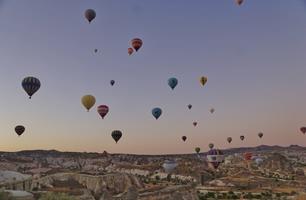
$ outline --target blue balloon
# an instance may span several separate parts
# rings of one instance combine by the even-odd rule
[[[159,108],[155,108],[153,109],[152,110],[152,114],[156,119],[156,120],[161,116],[162,112],[163,111]]]
[[[168,80],[168,84],[171,88],[172,90],[177,86],[178,82],[178,80],[177,79],[173,77],[174,78],[169,78]]]

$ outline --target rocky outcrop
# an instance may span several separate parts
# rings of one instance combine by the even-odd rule
[[[262,168],[267,169],[268,169],[271,171],[279,171],[291,173],[295,173],[294,172],[293,168],[289,160],[284,156],[278,153],[274,153],[268,158],[270,159],[266,159],[262,164]]]

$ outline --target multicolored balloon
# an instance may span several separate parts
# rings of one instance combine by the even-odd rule
[[[142,40],[138,38],[134,38],[133,40],[132,38],[131,44],[133,48],[134,48],[136,52],[142,47],[143,43],[143,41]]]
[[[216,170],[219,166],[224,160],[224,156],[222,151],[218,149],[212,149],[208,152],[207,157],[208,163],[211,164],[212,167]]]
[[[103,120],[104,118],[107,114],[109,111],[109,107],[105,105],[101,105],[97,107],[97,110],[100,115],[102,118]]]
[[[200,82],[203,87],[207,82],[208,78],[207,80],[207,77],[203,76],[201,77],[200,78]]]
[[[91,22],[96,16],[96,12],[92,9],[88,9],[84,12],[86,13],[84,14],[86,19],[87,19],[90,24]]]
[[[41,85],[41,84],[38,78],[32,77],[25,77],[22,82],[22,86],[23,88],[29,96],[29,99],[31,99],[32,95],[34,95],[39,89]]]
[[[15,131],[18,136],[21,136],[24,132],[25,131],[25,127],[21,125],[17,125],[15,128]]]
[[[154,116],[156,120],[160,117],[162,113],[162,109],[157,107],[155,108],[153,108],[152,111],[152,115]]]
[[[95,97],[91,95],[86,95],[82,97],[81,101],[83,105],[87,110],[88,111],[93,107],[96,101]]]
[[[168,79],[168,84],[171,89],[174,90],[175,87],[177,86],[178,82],[177,78],[173,77]]]
[[[111,135],[113,136],[111,137],[115,140],[116,144],[120,139],[122,136],[122,132],[119,130],[114,130]]]
[[[186,136],[182,136],[182,140],[185,142],[187,138]]]

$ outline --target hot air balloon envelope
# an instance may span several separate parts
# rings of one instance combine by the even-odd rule
[[[152,110],[152,114],[156,119],[156,120],[161,116],[162,112],[163,111],[159,108],[153,108]]]
[[[32,96],[32,95],[38,91],[41,85],[41,84],[38,78],[32,77],[27,77],[23,79],[22,84],[23,89],[24,89],[29,96],[30,100]]]
[[[175,78],[173,77],[168,79],[168,83],[169,87],[173,90],[177,85],[178,84],[178,80]]]

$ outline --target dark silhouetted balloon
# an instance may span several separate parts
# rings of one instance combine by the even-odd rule
[[[20,136],[24,133],[25,129],[25,127],[21,125],[19,125],[15,127],[15,131],[18,136]]]
[[[102,118],[103,120],[104,118],[107,114],[109,111],[109,107],[105,105],[101,105],[97,107],[97,110],[100,115]]]
[[[169,87],[173,90],[177,85],[178,84],[178,80],[175,78],[173,77],[168,79],[168,83]]]
[[[182,136],[182,140],[185,141],[186,141],[187,137],[186,136]]]
[[[85,17],[88,21],[90,24],[91,22],[96,16],[96,12],[92,9],[87,9],[85,12]]]
[[[111,80],[110,83],[112,87],[115,83],[115,80]]]
[[[119,130],[114,130],[111,135],[113,136],[111,137],[115,140],[116,144],[120,139],[122,136],[122,132]]]
[[[304,135],[306,132],[306,127],[301,127],[300,130]]]
[[[191,109],[192,107],[191,103],[190,105],[189,103],[188,108]]]
[[[162,113],[162,109],[161,109],[157,107],[158,108],[153,108],[152,110],[152,114],[156,119],[156,120],[160,117]]]
[[[228,143],[231,143],[232,142],[232,138],[230,137],[227,138]]]
[[[196,147],[195,150],[196,153],[198,154],[200,151],[201,150],[200,147]]]
[[[98,49],[95,49],[94,52],[97,53],[98,51]]]
[[[193,122],[193,126],[197,126],[197,122]]]
[[[134,38],[133,40],[132,38],[131,44],[133,48],[134,48],[136,52],[141,48],[143,44],[142,40],[138,38]]]
[[[29,96],[30,100],[32,96],[32,95],[38,91],[41,85],[41,84],[38,78],[32,77],[27,77],[23,79],[22,84],[23,89],[24,89]]]
[[[242,142],[245,138],[245,136],[241,135],[240,138]]]
[[[261,132],[259,133],[258,134],[259,138],[262,138],[263,137],[263,133]]]
[[[214,148],[214,144],[212,143],[210,143],[209,146],[210,149],[213,149]]]
[[[244,0],[235,0],[237,5],[240,5],[238,6],[242,5],[242,4]]]

